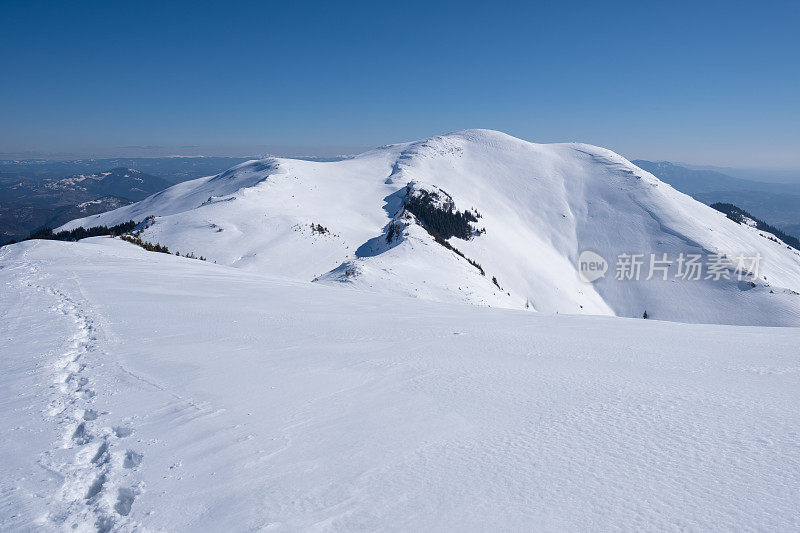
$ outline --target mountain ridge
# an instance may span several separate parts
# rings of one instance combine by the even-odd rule
[[[800,324],[800,308],[794,293],[800,288],[800,254],[764,239],[678,191],[608,149],[580,143],[534,144],[493,130],[464,130],[418,141],[384,146],[342,161],[325,163],[276,158],[245,162],[221,174],[176,185],[138,203],[104,214],[73,221],[58,229],[113,224],[155,215],[155,223],[146,229],[141,238],[179,249],[190,249],[216,262],[284,277],[408,295],[428,299],[537,310],[545,313],[600,314],[639,317],[646,311],[653,318],[682,321],[782,325]],[[734,256],[738,253],[760,253],[764,258],[766,279],[760,277],[746,290],[733,279],[688,281],[676,278],[627,281],[613,279],[613,270],[592,285],[581,281],[577,273],[578,256],[586,249],[599,253],[611,264],[619,254],[668,254],[674,259],[686,253]],[[446,194],[453,213],[480,212],[479,234],[466,239],[449,237],[444,247],[407,207],[408,192]],[[401,240],[392,246],[377,246],[390,233]]]

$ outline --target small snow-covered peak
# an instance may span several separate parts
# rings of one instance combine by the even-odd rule
[[[450,137],[459,138],[472,142],[483,143],[492,143],[505,142],[514,144],[523,143],[531,144],[529,142],[497,130],[483,129],[475,128],[477,129],[470,129],[458,130],[439,137],[446,138]]]
[[[279,165],[279,161],[277,158],[270,157],[262,159],[245,161],[211,178],[211,182],[220,182],[228,180],[234,180],[240,178],[245,175],[253,175],[259,173],[263,173],[267,174],[276,171]]]

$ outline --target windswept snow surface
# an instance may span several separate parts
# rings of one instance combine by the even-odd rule
[[[149,252],[116,239],[96,238],[76,243],[30,241],[0,249],[0,411],[0,530],[240,531],[245,530],[519,530],[756,530],[797,531],[800,527],[800,361],[798,329],[697,325],[596,316],[555,316],[386,295],[268,277],[245,270]]]
[[[417,142],[386,146],[344,161],[316,162],[274,158],[245,163],[217,176],[182,183],[131,206],[70,222],[61,229],[141,220],[150,215],[158,217],[141,237],[176,250],[259,273],[388,293],[411,295],[424,299],[533,310],[545,313],[593,314],[641,317],[646,309],[651,318],[686,322],[755,325],[800,325],[800,253],[754,228],[736,224],[720,213],[683,194],[609,150],[583,144],[535,144],[490,130],[466,130]],[[684,280],[673,265],[668,280],[615,281],[615,262],[619,253],[642,254],[646,263],[652,254],[674,261],[682,254],[762,256],[760,272],[753,286],[738,280]],[[392,221],[399,222],[406,189],[444,192],[452,197],[457,210],[476,210],[481,216],[474,228],[487,231],[466,241],[452,236],[449,241],[464,257],[439,244],[409,216],[400,237],[387,244],[387,233]],[[607,276],[593,284],[582,283],[576,271],[579,254],[586,249],[600,254],[611,265]],[[312,232],[311,225],[322,225],[328,232]],[[483,275],[468,259],[484,268]]]

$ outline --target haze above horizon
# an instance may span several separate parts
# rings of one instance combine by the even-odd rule
[[[734,167],[800,169],[799,43],[795,36],[800,4],[789,2],[751,4],[678,2],[667,5],[572,3],[401,3],[382,5],[363,2],[309,4],[232,2],[223,4],[90,2],[77,4],[7,0],[0,5],[0,71],[5,74],[1,87],[0,157],[217,155],[246,156],[265,153],[330,156],[355,153],[373,146],[418,139],[465,128],[494,128],[533,142],[585,142],[607,147],[628,157]]]

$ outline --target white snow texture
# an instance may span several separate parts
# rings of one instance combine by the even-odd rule
[[[183,183],[136,204],[67,224],[65,229],[156,217],[140,238],[210,259],[203,261],[150,252],[116,238],[98,237],[76,242],[28,241],[0,249],[0,531],[640,531],[797,531],[800,527],[800,328],[800,259],[796,251],[685,196],[608,150],[579,144],[539,145],[487,130],[472,130],[379,149],[332,164],[274,158],[246,163],[217,176]],[[585,249],[610,259],[618,253],[761,253],[764,269],[752,285],[729,280],[580,281],[576,258]],[[472,238],[438,242],[402,204],[405,197],[425,191],[479,215]]]

